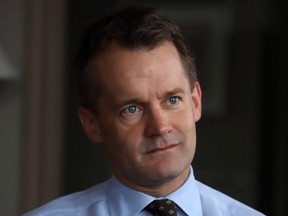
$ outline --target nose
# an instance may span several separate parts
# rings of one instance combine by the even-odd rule
[[[155,108],[150,110],[146,120],[146,135],[152,137],[162,136],[166,134],[171,132],[172,128],[170,124],[168,113],[167,113],[163,110],[160,108]]]

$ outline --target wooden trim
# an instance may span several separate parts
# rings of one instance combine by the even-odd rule
[[[23,129],[24,133],[22,185],[21,202],[21,211],[24,212],[40,205],[60,195],[61,191],[62,173],[63,124],[63,115],[64,83],[65,67],[64,63],[65,47],[66,5],[65,0],[50,1],[48,0],[28,0],[27,6],[28,11],[27,24],[28,28],[27,35],[27,69],[24,78],[25,87],[24,112],[24,122]]]

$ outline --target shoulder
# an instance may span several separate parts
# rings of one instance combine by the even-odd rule
[[[62,216],[67,215],[71,216],[75,215],[79,216],[90,215],[92,210],[93,215],[98,212],[99,213],[95,215],[104,215],[107,210],[106,193],[108,182],[107,181],[88,189],[84,191],[73,193],[56,199],[34,210],[23,215],[24,216]]]
[[[216,212],[220,215],[239,216],[263,216],[263,214],[240,202],[214,189],[202,183],[197,181],[197,183],[199,190],[203,212],[203,215],[211,215],[211,213],[215,214]]]

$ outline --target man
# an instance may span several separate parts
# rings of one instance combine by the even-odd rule
[[[201,89],[197,78],[195,66],[181,35],[177,27],[156,9],[150,8],[127,8],[98,22],[91,27],[84,38],[79,54],[79,72],[78,76],[81,105],[79,111],[79,116],[84,129],[90,139],[95,143],[103,143],[106,148],[113,173],[113,177],[108,181],[82,192],[72,194],[58,199],[35,210],[28,215],[60,216],[65,215],[90,216],[121,215],[125,216],[142,215],[198,215],[206,216],[231,215],[235,216],[262,215],[258,212],[195,180],[191,165],[194,155],[196,143],[196,132],[195,123],[201,118]]]

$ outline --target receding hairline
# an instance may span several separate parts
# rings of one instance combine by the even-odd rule
[[[197,80],[198,82],[195,61],[191,54],[179,27],[167,16],[162,12],[156,8],[150,7],[129,7],[120,10],[100,19],[88,28],[82,39],[82,43],[78,52],[77,64],[78,90],[80,102],[80,105],[86,107],[93,107],[93,102],[95,98],[95,95],[99,95],[98,90],[101,90],[97,86],[97,74],[93,76],[94,84],[90,78],[91,76],[91,69],[91,62],[109,48],[111,43],[117,43],[124,49],[132,51],[132,52],[140,50],[148,51],[154,49],[167,41],[173,44],[176,49],[181,61],[185,75],[188,80],[191,89],[194,89],[194,86]]]
[[[158,43],[153,46],[145,47],[128,47],[122,44],[116,40],[111,40],[110,42],[106,44],[105,49],[103,49],[91,58],[87,67],[89,67],[90,81],[95,82],[96,85],[92,85],[94,86],[95,94],[96,92],[98,93],[94,95],[95,97],[95,102],[101,93],[101,88],[103,87],[101,84],[101,80],[97,80],[97,76],[99,78],[100,73],[99,68],[97,63],[98,61],[97,60],[102,54],[115,51],[115,49],[118,49],[131,52],[135,52],[135,53],[143,51],[144,52],[148,52],[158,48],[167,43],[173,46],[174,49],[177,54],[183,68],[183,72],[190,86],[191,91],[193,91],[196,80],[191,85],[189,74],[189,70],[183,61],[179,52],[173,41],[167,40],[162,41]]]

